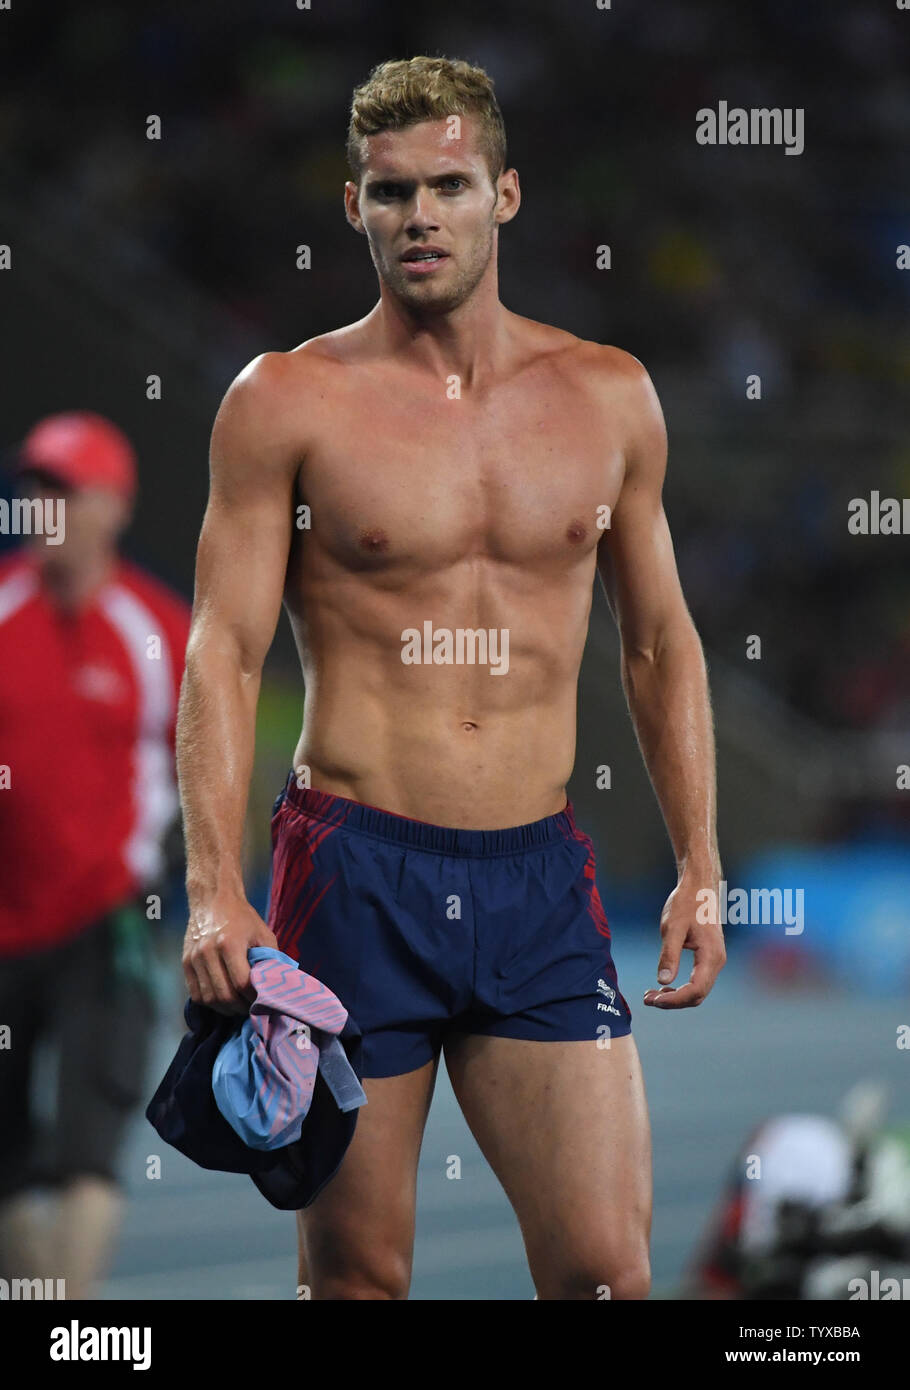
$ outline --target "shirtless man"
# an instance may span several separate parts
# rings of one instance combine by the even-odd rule
[[[279,946],[336,992],[364,1033],[365,1106],[338,1174],[299,1217],[302,1279],[315,1299],[406,1299],[411,1272],[418,1156],[441,1048],[462,1112],[515,1209],[539,1299],[645,1298],[650,1287],[651,1137],[639,1060],[609,949],[609,930],[594,881],[592,842],[577,829],[565,791],[575,757],[577,682],[597,572],[622,635],[622,683],[677,859],[678,883],[662,912],[658,982],[643,1002],[668,1011],[702,1003],[726,957],[720,927],[697,923],[698,890],[718,887],[713,732],[702,648],[682,595],[661,497],[667,449],[662,413],[646,371],[635,357],[508,312],[497,296],[498,229],[518,213],[520,194],[490,80],[482,70],[437,57],[382,64],[353,95],[346,218],[368,241],[381,299],[364,319],[284,352],[261,354],[231,384],[213,425],[210,496],[198,550],[196,598],[179,723],[179,769],[187,835],[190,908],[183,964],[191,997],[222,1011],[245,1011],[249,946]],[[239,865],[261,671],[284,597],[306,680],[306,712],[290,778],[273,815],[273,880],[268,926],[247,903]],[[488,649],[458,650],[458,630],[489,635]],[[695,956],[690,979],[673,989],[683,947]]]

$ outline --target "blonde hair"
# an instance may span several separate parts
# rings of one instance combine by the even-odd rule
[[[506,166],[506,137],[503,119],[493,88],[493,81],[485,71],[464,61],[439,57],[417,56],[407,60],[389,60],[376,66],[353,94],[346,146],[347,159],[355,182],[359,182],[364,163],[363,138],[386,130],[399,130],[421,121],[445,119],[453,115],[475,115],[479,120],[482,148],[494,183]]]

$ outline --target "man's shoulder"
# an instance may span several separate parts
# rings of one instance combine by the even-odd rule
[[[617,346],[583,339],[546,325],[534,325],[546,331],[546,336],[540,340],[548,344],[555,370],[561,373],[570,393],[592,412],[592,419],[609,420],[611,429],[619,431],[625,442],[624,446],[629,456],[643,455],[659,459],[665,446],[666,431],[660,401],[649,373],[642,362],[630,352]]]
[[[583,383],[636,387],[649,382],[648,374],[643,364],[631,353],[617,346],[582,338],[568,331],[535,320],[523,319],[522,324],[535,353],[548,360],[555,369]]]
[[[605,407],[612,419],[623,421],[627,439],[631,442],[641,435],[658,437],[664,430],[663,415],[658,395],[650,375],[643,363],[629,351],[612,345],[580,340],[575,362],[578,378],[591,400]]]
[[[252,359],[235,376],[221,401],[213,427],[211,453],[218,466],[232,473],[249,473],[254,459],[256,476],[261,480],[265,471],[276,470],[283,474],[295,469],[303,446],[324,417],[322,408],[338,397],[332,355],[325,341],[333,335],[323,335],[289,351],[267,350]]]
[[[254,403],[268,408],[294,385],[299,387],[301,380],[321,369],[327,358],[327,353],[313,350],[314,340],[290,351],[266,350],[250,360],[234,378],[226,396],[251,407]],[[301,370],[302,366],[310,370]]]
[[[360,320],[339,327],[308,339],[281,355],[290,366],[302,366],[316,371],[321,367],[345,366],[354,363],[368,352],[371,339],[366,317]]]
[[[353,385],[357,374],[349,369],[373,362],[374,350],[362,320],[308,339],[288,351],[266,351],[250,362],[234,381],[234,389],[241,388],[246,396],[255,398],[256,409],[273,415],[286,402],[298,407],[304,401],[314,404],[339,390]],[[652,388],[647,368],[633,354],[617,346],[584,339],[568,331],[545,323],[515,315],[517,359],[524,365],[543,364],[570,383],[601,391],[606,388],[628,391],[634,395]]]
[[[356,362],[362,353],[362,337],[359,324],[351,324],[307,340],[288,350],[267,350],[252,359],[235,377],[225,399],[235,409],[249,410],[258,415],[264,413],[273,419],[279,418],[286,407],[296,408],[304,403],[315,404],[340,381],[339,370]]]
[[[648,373],[641,361],[630,352],[614,345],[585,341],[582,346],[587,350],[589,363],[612,381],[633,386],[641,385],[648,380]]]
[[[641,361],[628,351],[617,346],[574,337],[571,358],[571,368],[598,384],[634,388],[644,383],[649,377]]]

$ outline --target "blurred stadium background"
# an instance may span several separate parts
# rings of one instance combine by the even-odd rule
[[[729,926],[729,964],[705,1008],[674,1017],[634,1007],[656,971],[658,912],[674,881],[672,856],[618,685],[618,643],[602,593],[596,593],[580,691],[578,762],[569,795],[595,843],[622,987],[631,1002],[652,1112],[655,1172],[654,1273],[657,1296],[675,1289],[746,1130],[778,1110],[833,1112],[849,1083],[872,1075],[892,1087],[891,1122],[910,1125],[906,1056],[894,1039],[910,1018],[910,790],[897,790],[898,766],[910,762],[910,586],[907,537],[849,534],[849,499],[910,496],[910,273],[897,270],[897,246],[910,240],[910,187],[905,176],[910,120],[910,15],[888,6],[766,0],[732,10],[718,0],[655,0],[636,6],[503,0],[427,10],[369,0],[337,0],[300,11],[288,2],[17,5],[3,17],[0,41],[0,240],[12,247],[12,269],[2,276],[3,441],[11,445],[43,414],[76,407],[102,411],[127,430],[140,451],[142,494],[126,551],[190,596],[195,544],[205,502],[208,434],[220,399],[237,370],[262,350],[282,350],[366,313],[378,293],[366,248],[342,219],[343,139],[351,90],[379,60],[434,52],[482,63],[494,78],[524,196],[520,215],[501,235],[501,297],[511,310],[632,351],[650,370],[666,414],[671,454],[665,499],[686,596],[707,651],[717,723],[721,852],[729,885],[805,889],[805,931]],[[203,1173],[169,1152],[161,1183],[144,1178],[153,1131],[137,1116],[122,1167],[131,1204],[108,1297],[292,1297],[295,1278],[293,1221],[268,1207],[246,1179]],[[413,1298],[524,1298],[533,1294],[512,1212],[476,1150],[441,1071],[423,1153]],[[301,719],[302,687],[284,618],[264,680],[248,838],[247,887],[257,905],[267,893],[267,811],[284,778]],[[805,108],[805,151],[696,144],[695,111],[724,99],[732,105]],[[161,1016],[151,1087],[180,1036],[182,901],[176,885],[159,945]],[[445,1158],[462,1155],[463,1180],[445,1179]],[[762,400],[746,400],[745,377],[761,375]],[[298,245],[312,247],[312,270],[296,269]],[[162,400],[146,399],[148,375],[162,378]],[[162,139],[146,139],[148,115],[161,116]],[[761,636],[761,660],[746,659],[749,635]],[[612,269],[595,268],[600,245],[611,246]],[[611,789],[595,787],[600,764],[611,767]]]

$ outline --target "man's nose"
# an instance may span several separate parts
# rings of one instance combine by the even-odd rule
[[[437,212],[433,191],[425,188],[417,188],[407,210],[407,222],[408,230],[423,231],[433,228],[438,227]]]

